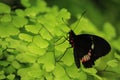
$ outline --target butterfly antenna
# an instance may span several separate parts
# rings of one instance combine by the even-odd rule
[[[86,9],[81,15],[78,21],[78,22],[74,28],[75,31],[76,28],[79,24],[83,15],[86,13]]]

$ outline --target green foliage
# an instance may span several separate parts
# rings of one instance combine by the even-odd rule
[[[10,13],[10,7],[9,6],[2,3],[0,3],[0,14],[3,13]]]
[[[116,79],[114,80],[119,80],[120,76],[120,68],[119,70],[120,65],[119,60],[120,62],[120,55],[119,53],[120,49],[119,44],[120,46],[120,38],[114,39],[117,37],[117,33],[114,27],[110,22],[106,22],[104,23],[102,31],[97,28],[97,25],[93,24],[90,19],[87,18],[83,16],[80,22],[76,21],[69,26],[66,25],[66,22],[70,19],[72,14],[66,9],[65,8],[61,9],[60,9],[56,6],[50,7],[49,8],[44,0],[21,0],[21,2],[25,8],[26,9],[19,9],[11,10],[10,11],[11,7],[3,3],[0,3],[0,79],[3,80],[3,79],[7,80],[111,80]],[[111,53],[106,56],[96,61],[96,65],[92,68],[91,68],[86,69],[81,63],[81,68],[79,69],[75,66],[73,54],[73,49],[67,47],[71,47],[70,46],[69,42],[63,37],[69,37],[67,36],[66,36],[71,29],[73,29],[76,34],[85,33],[95,34],[100,36],[104,38],[111,44],[112,48]],[[76,28],[75,29],[76,24],[78,24]],[[60,60],[61,56],[63,56],[62,59],[61,58]]]

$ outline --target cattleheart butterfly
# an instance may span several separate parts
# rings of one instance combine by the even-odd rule
[[[80,67],[80,63],[81,61],[84,66],[84,67],[88,68],[93,66],[91,65],[94,65],[94,61],[100,57],[105,56],[111,49],[111,48],[108,42],[102,38],[98,36],[89,34],[85,34],[75,35],[75,33],[71,30],[69,33],[69,42],[74,50],[74,57],[75,63],[78,69]]]

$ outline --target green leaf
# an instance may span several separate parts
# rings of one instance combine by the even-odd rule
[[[63,67],[58,64],[56,64],[55,68],[53,72],[53,73],[55,77],[60,77],[65,75],[65,71]]]
[[[26,7],[30,7],[31,5],[29,1],[30,0],[21,0],[22,5],[24,5]]]
[[[28,43],[24,43],[23,41],[17,39],[9,38],[11,37],[7,38],[6,37],[6,42],[10,43],[9,44],[10,49],[11,48],[15,48],[13,50],[13,52],[11,52],[12,51],[8,49],[10,52],[14,54],[15,55],[19,53],[19,52],[23,52],[29,49],[27,47]],[[15,49],[17,50],[14,50]]]
[[[22,54],[18,54],[16,57],[16,60],[20,61],[22,63],[26,63],[26,62],[30,63],[34,63],[36,60],[36,56],[30,55],[30,53],[20,53]],[[19,64],[18,62],[18,66],[13,65],[16,67],[20,66],[19,65]]]
[[[22,33],[20,33],[19,36],[20,39],[28,42],[32,42],[32,36],[28,34]]]
[[[38,63],[40,63],[44,64],[44,67],[47,72],[52,72],[50,71],[54,70],[55,66],[55,62],[54,53],[52,52],[47,52],[46,54],[38,59]]]
[[[63,79],[67,80],[70,80],[66,74],[64,68],[58,64],[56,64],[56,66],[53,72],[53,73],[55,77],[55,79],[53,80],[65,80]]]
[[[15,58],[15,56],[14,55],[10,55],[7,57],[7,61],[11,61],[10,62],[14,60]]]
[[[2,23],[0,26],[0,36],[3,37],[8,37],[12,35],[17,35],[19,32],[20,31],[16,28],[15,28],[13,24],[9,23]]]
[[[68,41],[66,42],[66,41],[60,44],[55,46],[55,49],[64,53],[64,52],[66,49],[67,47],[68,49],[69,45]]]
[[[107,64],[108,66],[113,67],[117,67],[118,65],[118,61],[114,59],[107,62]]]
[[[14,16],[12,22],[13,23],[15,27],[20,28],[27,24],[28,22],[29,21],[25,18],[20,16]]]
[[[12,66],[16,69],[22,68],[21,67],[20,63],[16,62],[18,61],[13,61],[12,64]]]
[[[112,44],[114,47],[116,49],[120,51],[120,38],[116,39],[118,40],[114,40],[113,39]]]
[[[7,14],[3,15],[1,18],[1,22],[10,22],[12,19],[11,15]]]
[[[14,80],[15,76],[14,74],[9,74],[7,77],[7,79],[12,80]]]
[[[50,33],[44,29],[43,29],[39,32],[44,39],[51,40],[52,39],[52,35],[50,34],[51,32]]]
[[[5,73],[10,74],[17,72],[16,71],[16,69],[12,66],[11,65],[9,66],[5,69]]]
[[[99,80],[119,80],[120,75],[119,70],[117,69],[120,67],[116,68],[113,69],[116,70],[115,72],[114,70],[113,72],[111,69],[113,68],[110,67],[108,71],[106,70],[107,71],[103,71],[99,72],[99,75],[103,78]],[[116,73],[117,70],[118,72],[117,71]]]
[[[8,5],[1,3],[0,4],[0,14],[3,13],[10,13],[10,7]]]
[[[42,48],[47,48],[49,44],[47,41],[40,36],[38,35],[39,36],[35,36],[33,40],[33,43],[39,47]]]
[[[58,22],[59,23],[63,23],[62,18],[65,20],[68,19],[70,19],[71,14],[67,11],[68,10],[64,8],[62,9],[61,9],[57,16],[56,17],[56,18]]]
[[[31,18],[35,18],[36,16],[39,12],[37,7],[33,7],[25,9],[25,15]]]
[[[94,68],[86,68],[88,69],[83,68],[82,70],[90,75],[94,76],[95,77],[99,80],[103,80],[101,77],[96,74],[97,72],[98,71]]]
[[[68,50],[63,57],[62,60],[65,65],[70,66],[74,63],[74,62],[73,49],[68,49]]]
[[[7,77],[3,74],[0,74],[0,79],[3,80]]]
[[[54,80],[53,74],[51,73],[45,73],[45,78],[48,80]]]
[[[7,48],[6,46],[9,44],[7,41],[0,39],[0,43],[1,51],[0,49],[1,53],[0,54],[3,54],[3,52],[1,52]]]
[[[95,74],[92,74],[93,76],[97,78],[97,80],[103,80],[102,77],[99,76]]]
[[[46,50],[45,48],[41,48],[32,43],[28,46],[28,49],[32,54],[41,56],[45,54]]]
[[[16,9],[15,12],[17,16],[24,17],[25,15],[23,10],[21,9]]]
[[[116,32],[115,28],[109,23],[107,22],[105,23],[103,29],[105,34],[106,33],[109,37],[110,39],[113,38],[117,37],[116,36]]]
[[[47,72],[49,72],[53,70],[54,70],[55,66],[55,60],[53,52],[49,52],[46,54],[46,58],[44,66]]]
[[[115,58],[119,59],[120,61],[120,55],[118,53],[114,53]]]
[[[66,37],[66,35],[70,30],[70,28],[65,24],[59,24],[56,28],[57,29],[53,32],[58,36],[62,36],[65,35]]]
[[[36,24],[34,25],[25,25],[25,29],[30,32],[35,33],[33,34],[38,34],[38,33],[40,30],[42,26],[40,24]]]
[[[81,71],[80,70],[79,76],[80,74],[79,79],[80,80],[87,80],[87,76],[85,72]]]
[[[86,68],[88,69],[83,68],[83,72],[84,71],[87,73],[92,74],[96,74],[97,72],[98,71],[94,68]]]
[[[5,61],[0,61],[0,65],[3,66],[8,66],[10,63],[11,62]]]
[[[43,0],[37,0],[36,5],[37,3],[37,9],[41,12],[45,12],[47,9],[47,5],[45,1]]]
[[[31,67],[23,68],[19,69],[18,71],[18,75],[20,75],[22,79],[23,80],[35,80],[37,78],[39,80],[43,80],[41,79],[43,75],[43,71],[40,69],[40,65],[36,63],[34,63]]]
[[[79,22],[79,20],[75,22],[74,24],[71,25],[72,29],[74,29],[75,28],[75,33],[80,34],[81,32],[87,32],[87,33],[98,33],[98,31],[95,25],[93,23],[91,23],[89,19],[82,17],[81,21]],[[80,23],[78,24],[78,22]],[[78,25],[77,24],[78,24]],[[76,26],[77,26],[77,27]],[[75,27],[76,27],[76,28]]]
[[[78,69],[77,68],[75,64],[71,66],[66,68],[66,71],[70,77],[76,80],[86,80],[87,78],[87,74],[85,72],[81,71],[81,68],[80,70]]]

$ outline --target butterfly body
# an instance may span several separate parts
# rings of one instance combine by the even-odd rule
[[[104,56],[109,52],[111,48],[108,42],[102,38],[98,36],[89,34],[85,34],[75,35],[75,33],[71,30],[69,33],[69,42],[73,48],[74,50],[74,57],[75,63],[78,69],[80,67],[80,63],[81,61],[83,65],[87,68],[92,67],[93,64],[94,66],[94,61],[100,57]]]

